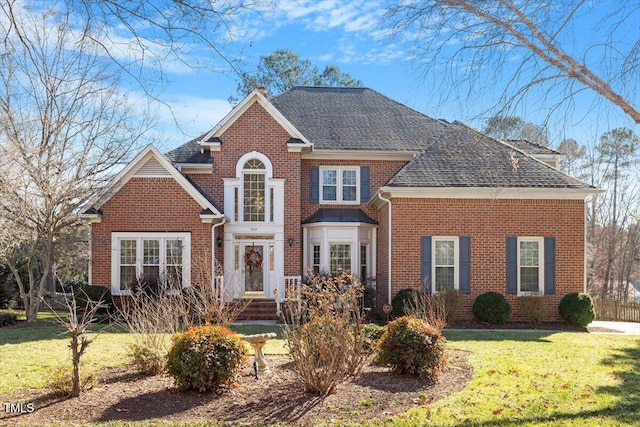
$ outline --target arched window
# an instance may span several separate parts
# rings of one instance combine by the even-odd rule
[[[243,220],[250,222],[265,222],[266,200],[266,169],[264,164],[259,160],[254,158],[247,161],[244,165],[242,175],[243,197]]]

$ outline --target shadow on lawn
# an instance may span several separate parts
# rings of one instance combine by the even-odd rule
[[[19,326],[2,328],[0,335],[0,346],[7,344],[18,344],[46,340],[68,340],[69,336],[62,327],[50,321],[39,321],[34,325],[20,324]],[[119,333],[127,333],[125,328],[113,324],[96,324],[90,329],[94,332]]]
[[[448,340],[453,341],[463,340],[476,341],[510,341],[533,342],[551,342],[545,338],[563,331],[533,331],[511,330],[470,330],[446,329],[442,332]]]
[[[617,398],[616,404],[608,407],[596,410],[573,413],[562,413],[532,418],[502,419],[495,419],[485,422],[462,422],[456,425],[465,426],[497,426],[530,423],[549,423],[569,421],[575,421],[579,425],[581,421],[589,425],[598,425],[602,419],[622,424],[637,425],[640,415],[640,339],[634,347],[617,349],[610,357],[602,360],[601,364],[612,367],[612,373],[619,383],[613,386],[603,386],[596,389],[594,394],[612,395]]]

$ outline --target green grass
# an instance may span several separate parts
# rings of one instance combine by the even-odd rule
[[[636,425],[640,415],[640,341],[638,337],[609,334],[559,333],[505,331],[498,332],[446,331],[449,347],[467,352],[474,373],[473,378],[465,389],[446,398],[388,419],[372,420],[365,425],[384,426],[388,425],[403,426],[426,425],[449,426],[603,426]],[[24,328],[0,328],[0,393],[15,391],[20,387],[39,387],[43,385],[46,372],[58,363],[68,360],[67,339],[59,335],[60,329],[52,326],[37,326]],[[100,333],[88,350],[84,360],[87,367],[92,370],[127,362],[126,345],[131,339],[130,334],[107,330]],[[240,334],[272,332],[279,334],[277,339],[271,340],[266,352],[282,354],[286,352],[280,326],[232,326]],[[109,423],[103,425],[118,426],[178,425],[151,420],[143,423]],[[218,425],[215,421],[193,425]],[[366,406],[366,400],[362,400],[358,405]]]

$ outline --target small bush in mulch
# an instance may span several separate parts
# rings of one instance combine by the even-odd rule
[[[547,319],[547,300],[545,296],[541,294],[536,295],[532,294],[533,295],[522,296],[518,297],[519,310],[522,316],[529,322],[535,325],[539,325]]]
[[[173,378],[177,386],[182,390],[209,391],[220,392],[234,384],[238,375],[246,364],[248,350],[238,335],[225,327],[217,326],[198,326],[177,334],[173,338],[173,345],[167,357],[166,370]]]
[[[585,327],[595,319],[595,309],[593,300],[589,294],[585,293],[574,293],[565,294],[558,307],[561,317],[569,323],[573,325],[581,326]]]
[[[422,319],[408,316],[403,316],[389,323],[380,340],[377,362],[381,364],[391,366],[395,373],[412,375],[425,378],[431,381],[436,382],[446,367],[445,345],[446,340],[439,330]]]
[[[472,310],[475,316],[482,321],[497,324],[505,322],[508,318],[511,311],[511,307],[502,294],[495,292],[486,292],[477,297],[473,305]]]
[[[408,306],[409,301],[414,300],[420,297],[421,292],[415,289],[411,289],[407,288],[399,291],[393,298],[391,303],[392,305],[392,317],[399,317],[404,316],[409,314],[406,309]]]
[[[362,333],[364,336],[365,345],[370,351],[374,351],[377,347],[380,339],[385,331],[385,327],[374,323],[369,323],[362,326]]]
[[[17,323],[17,315],[13,313],[4,312],[0,312],[0,327],[4,327],[14,325]]]
[[[73,375],[71,367],[63,366],[59,366],[52,371],[49,376],[46,383],[46,387],[54,391],[56,394],[64,396],[70,396],[73,391]],[[86,373],[82,372],[80,379],[80,390],[83,391],[89,390],[98,384],[98,376],[93,372]]]

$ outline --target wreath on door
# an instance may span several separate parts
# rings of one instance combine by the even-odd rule
[[[262,255],[256,250],[252,248],[247,249],[244,255],[244,261],[247,268],[250,273],[252,273],[254,269],[262,267],[263,261]]]

